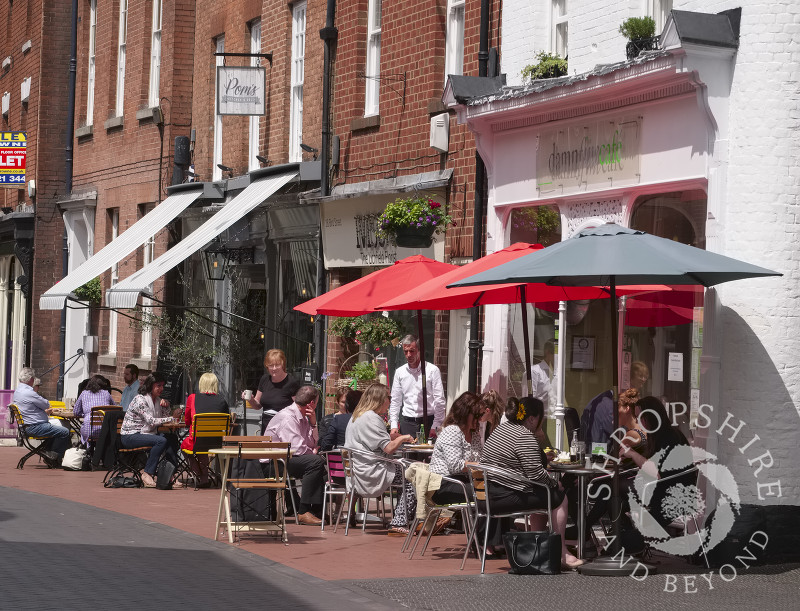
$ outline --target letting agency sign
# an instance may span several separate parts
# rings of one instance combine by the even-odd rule
[[[22,188],[26,180],[25,174],[26,162],[26,136],[25,132],[0,132],[0,187],[13,188]]]

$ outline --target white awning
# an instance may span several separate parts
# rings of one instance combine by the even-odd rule
[[[204,247],[216,237],[267,199],[299,174],[295,171],[264,177],[253,182],[238,195],[192,233],[172,248],[152,262],[106,291],[106,305],[113,308],[135,308],[139,296],[156,280],[197,251]]]
[[[200,188],[174,193],[133,225],[40,296],[40,310],[59,310],[63,308],[67,297],[77,288],[97,277],[128,256],[177,217],[203,193],[202,184],[198,184]]]

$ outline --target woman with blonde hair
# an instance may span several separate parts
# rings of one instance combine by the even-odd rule
[[[272,418],[277,412],[293,404],[293,398],[301,386],[300,382],[286,372],[287,361],[285,353],[279,349],[272,349],[266,352],[264,360],[264,367],[267,371],[261,378],[255,395],[250,399],[245,399],[243,391],[242,396],[248,408],[257,409],[263,409],[261,430],[264,431]]]
[[[345,448],[363,452],[369,452],[390,456],[404,443],[411,443],[415,439],[410,435],[399,435],[396,439],[392,440],[386,427],[385,417],[388,413],[390,402],[390,391],[386,385],[375,383],[367,388],[353,413],[346,430]],[[364,496],[373,497],[384,491],[393,483],[398,483],[402,481],[401,467],[380,461],[370,462],[356,458],[352,465],[356,491]],[[407,527],[413,517],[416,506],[416,501],[413,488],[410,483],[406,482],[404,494],[400,496],[389,530],[390,535],[406,535],[408,531]]]
[[[181,444],[181,449],[192,451],[194,449],[193,428],[195,414],[212,413],[231,413],[226,400],[217,394],[219,384],[217,376],[213,373],[207,372],[200,377],[198,384],[199,393],[188,395],[185,410],[185,422],[190,431]],[[198,488],[208,488],[210,484],[208,470],[209,459],[207,455],[189,455],[188,460],[193,471],[199,475]]]

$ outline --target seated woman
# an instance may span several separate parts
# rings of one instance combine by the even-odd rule
[[[215,373],[207,372],[200,377],[198,384],[199,394],[190,394],[187,398],[185,413],[185,422],[190,431],[181,444],[181,449],[194,450],[193,427],[195,414],[214,413],[225,413],[230,414],[230,409],[226,400],[217,394],[219,382]],[[208,488],[210,484],[208,470],[209,460],[208,455],[188,455],[188,459],[193,472],[199,476],[197,484],[198,488]]]
[[[76,416],[83,417],[83,421],[80,431],[81,443],[85,446],[91,437],[96,436],[99,432],[99,428],[92,430],[91,421],[91,409],[97,407],[107,405],[115,405],[110,393],[110,383],[108,379],[100,375],[94,375],[88,381],[85,388],[80,394],[73,407],[73,411]]]
[[[478,429],[482,411],[482,403],[478,396],[470,392],[465,392],[454,401],[437,437],[430,463],[430,472],[468,482],[465,466],[467,462],[477,462],[480,457],[481,444]],[[464,502],[463,489],[456,483],[444,481],[439,489],[433,494],[432,499],[436,504],[444,504]]]
[[[158,372],[152,372],[141,384],[137,395],[131,402],[122,424],[120,441],[123,448],[151,447],[142,476],[144,486],[152,488],[156,486],[155,477],[159,460],[162,456],[177,466],[177,455],[178,441],[175,435],[157,434],[158,425],[174,421],[179,415],[180,409],[175,410],[169,417],[169,402],[160,398],[165,384],[165,378]]]
[[[388,456],[392,455],[403,443],[412,443],[415,439],[410,435],[400,435],[392,441],[387,430],[384,418],[388,413],[390,402],[390,391],[386,385],[377,383],[369,386],[364,393],[353,414],[347,427],[344,447],[358,451],[378,453]],[[383,492],[393,483],[401,483],[403,477],[400,466],[378,461],[371,462],[355,459],[352,467],[358,493],[368,497],[373,497]],[[404,492],[400,497],[390,526],[389,535],[404,535],[408,533],[408,524],[412,521],[416,507],[416,501],[413,487],[406,480]]]
[[[337,447],[344,446],[346,434],[346,430],[355,409],[363,395],[363,391],[353,390],[349,390],[342,397],[339,405],[340,409],[339,413],[333,414],[324,433],[320,439],[320,450],[324,452],[332,450]]]
[[[484,464],[497,466],[514,472],[530,480],[544,484],[548,489],[498,477],[497,482],[490,489],[490,498],[492,509],[501,512],[547,508],[547,494],[551,501],[553,522],[551,529],[561,535],[562,548],[561,553],[562,568],[573,569],[585,563],[566,551],[565,530],[567,515],[567,504],[564,490],[560,483],[545,470],[546,460],[534,434],[540,427],[544,414],[543,403],[538,399],[527,397],[509,406],[506,412],[507,422],[501,423],[485,443],[481,460]],[[502,534],[511,527],[505,519],[490,524],[489,545],[502,546]]]

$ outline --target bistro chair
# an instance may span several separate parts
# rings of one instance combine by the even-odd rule
[[[469,549],[471,534],[474,522],[474,515],[476,507],[472,488],[460,480],[446,476],[442,476],[442,482],[450,482],[461,487],[466,500],[462,503],[446,504],[436,504],[426,496],[427,514],[421,525],[418,516],[414,519],[401,551],[405,551],[416,533],[417,538],[409,554],[409,559],[412,558],[421,538],[428,534],[419,556],[423,556],[434,533],[436,523],[443,511],[461,512],[466,538],[467,549]],[[466,557],[463,557],[460,569],[464,568]]]
[[[122,411],[122,407],[118,405],[104,405],[104,406],[91,407],[89,418],[90,418],[90,430],[87,442],[87,449],[89,449],[90,454],[94,452],[94,447],[101,431],[106,412],[113,411]]]
[[[221,447],[223,443],[223,439],[231,430],[231,415],[226,413],[200,413],[193,416],[191,431],[192,449],[181,448],[181,456],[209,456],[209,450]],[[188,465],[181,465],[193,477],[196,491],[197,490],[199,475]],[[209,469],[209,477],[216,483],[216,475]]]
[[[329,515],[329,524],[333,524],[333,514],[334,510],[332,501],[334,497],[341,497],[342,503],[347,494],[345,479],[345,473],[341,451],[337,449],[323,453],[326,459],[328,477],[324,487],[323,508],[322,512],[323,518],[321,528],[324,532],[325,520],[326,507]]]
[[[291,445],[287,443],[268,441],[271,437],[225,437],[223,439],[223,447],[229,447],[234,446],[240,449],[273,451],[279,451],[283,453],[279,457],[265,454],[263,458],[270,462],[269,474],[258,477],[243,477],[227,478],[226,484],[232,494],[239,491],[258,490],[275,493],[277,503],[275,522],[268,516],[256,511],[263,520],[255,521],[248,521],[246,533],[257,533],[261,527],[279,526],[281,539],[288,546],[288,536],[285,523],[285,493],[287,489],[288,470],[287,466],[291,453]],[[226,494],[225,503],[227,520],[229,531],[232,523],[229,498]],[[247,456],[248,460],[259,459],[259,457]],[[245,439],[248,441],[233,441],[233,439]],[[241,530],[237,527],[237,533],[246,532]],[[237,517],[236,523],[240,522]]]
[[[478,551],[481,562],[481,575],[485,570],[486,550],[488,543],[489,524],[492,519],[499,518],[525,518],[527,525],[529,516],[533,514],[546,514],[548,518],[548,528],[552,530],[552,512],[551,501],[548,487],[544,484],[530,480],[519,474],[499,467],[481,464],[468,463],[467,468],[474,492],[475,503],[475,528],[472,529],[468,545],[464,553],[464,562],[472,545],[479,546]],[[499,513],[492,510],[490,501],[491,487],[498,484],[498,478],[515,481],[526,485],[541,486],[547,491],[547,509],[528,509],[519,511]],[[478,543],[477,536],[482,520],[483,540],[482,546]]]
[[[16,468],[22,470],[25,463],[32,456],[37,455],[46,464],[48,468],[55,468],[50,462],[44,453],[49,446],[50,437],[45,437],[30,435],[27,432],[28,424],[27,426],[18,408],[15,404],[9,404],[8,409],[13,416],[17,424],[18,434],[22,444],[28,451],[18,462]]]
[[[143,446],[135,448],[123,448],[121,444],[121,429],[125,418],[119,418],[116,423],[117,431],[115,455],[115,460],[113,468],[107,472],[103,480],[104,485],[118,476],[124,476],[125,473],[131,473],[137,487],[143,487],[144,485],[141,474],[144,464],[152,446]]]

